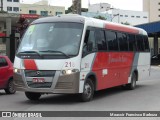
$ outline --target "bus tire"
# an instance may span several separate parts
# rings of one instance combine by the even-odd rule
[[[131,78],[131,83],[128,84],[127,83],[125,87],[127,88],[125,89],[132,90],[136,88],[137,74],[136,76],[135,72],[133,72]]]
[[[35,101],[35,100],[39,100],[39,99],[41,96],[41,94],[39,93],[27,92],[25,92],[26,97],[30,100]]]
[[[83,92],[81,95],[80,93],[81,101],[86,102],[91,101],[93,99],[94,93],[94,85],[91,79],[88,78],[85,82],[84,85]]]

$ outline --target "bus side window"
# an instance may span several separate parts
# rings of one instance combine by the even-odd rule
[[[136,36],[137,44],[138,51],[144,51],[144,47],[143,38],[141,35],[138,35]]]
[[[96,51],[96,44],[94,34],[95,34],[94,30],[87,30],[86,33],[84,42],[83,47],[83,55],[87,54],[88,53]]]
[[[137,51],[136,40],[135,39],[135,35],[129,34],[128,35],[129,47],[129,51]]]
[[[119,43],[120,51],[128,51],[128,40],[126,34],[122,33],[119,33],[118,31],[117,36]]]
[[[108,50],[111,51],[119,51],[118,42],[116,35],[116,33],[112,31],[107,31],[105,32],[106,34],[106,38],[108,45]]]
[[[149,47],[149,43],[148,38],[147,36],[143,36],[144,43],[145,51],[145,52],[149,52],[150,51]]]
[[[97,44],[98,50],[102,51],[106,51],[107,50],[107,46],[105,38],[105,32],[102,30],[96,30],[95,35]]]

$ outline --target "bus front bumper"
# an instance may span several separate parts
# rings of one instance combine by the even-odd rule
[[[24,71],[23,70],[21,74],[14,73],[14,84],[16,88],[17,91],[32,92],[45,93],[66,94],[79,93],[79,86],[80,76],[80,72],[72,73],[74,74],[60,76],[60,71],[56,71],[54,77],[45,77],[44,79],[48,80],[46,81],[48,82],[38,83],[32,82],[32,79],[36,78],[34,77],[25,77]]]

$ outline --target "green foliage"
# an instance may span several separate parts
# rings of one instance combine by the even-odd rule
[[[5,11],[4,11],[0,11],[0,13],[9,13]]]
[[[72,13],[73,5],[69,7],[68,10],[65,10],[65,14]]]
[[[73,5],[69,7],[68,10],[65,10],[65,14],[72,13],[73,7]],[[86,8],[81,8],[81,12],[88,12],[88,9]]]
[[[93,18],[104,20],[106,20],[106,18],[102,16],[98,15],[100,16],[96,16]]]
[[[122,21],[121,24],[128,25],[130,25],[130,23],[126,22],[123,23]]]

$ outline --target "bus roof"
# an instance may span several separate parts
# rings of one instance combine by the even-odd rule
[[[140,28],[133,27],[128,25],[124,25],[120,24],[107,21],[103,20],[95,19],[96,18],[85,17],[80,15],[74,14],[68,14],[64,15],[61,15],[50,17],[41,18],[36,20],[31,23],[34,24],[42,23],[55,22],[73,22],[82,23],[86,25],[87,26],[95,27],[104,28],[106,29],[119,31],[124,32],[135,34],[147,35],[147,32],[144,30]]]

